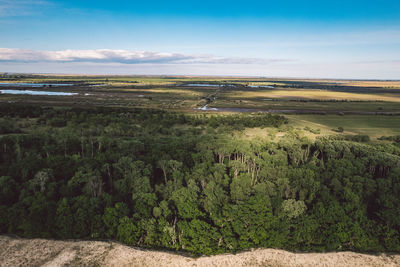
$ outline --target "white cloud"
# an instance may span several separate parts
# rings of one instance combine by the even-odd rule
[[[87,50],[70,50],[48,51],[43,51],[9,48],[0,48],[0,61],[17,62],[74,62],[117,63],[134,64],[147,63],[163,63],[186,64],[266,64],[270,63],[287,61],[289,60],[256,58],[224,57],[218,57],[203,55],[189,55],[177,53],[165,53],[146,51],[111,50],[109,49]]]

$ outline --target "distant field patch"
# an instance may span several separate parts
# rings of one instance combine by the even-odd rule
[[[312,128],[321,128],[321,135],[332,134],[338,134],[331,130],[340,127],[344,127],[344,134],[366,134],[373,138],[377,138],[383,136],[397,135],[400,134],[400,116],[384,116],[350,115],[342,116],[336,115],[285,115],[289,120],[292,125],[302,128],[308,126]]]
[[[269,98],[280,99],[278,98],[287,99],[309,99],[332,100],[369,101],[377,101],[400,102],[400,95],[394,94],[367,94],[361,93],[339,92],[324,90],[276,90],[272,89],[270,90],[248,91],[237,91],[226,93],[225,94],[226,97],[237,99],[240,98]]]

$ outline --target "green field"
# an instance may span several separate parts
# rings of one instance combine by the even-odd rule
[[[311,128],[320,129],[322,135],[338,134],[332,130],[341,127],[345,128],[343,134],[364,134],[368,135],[372,138],[378,138],[382,136],[387,136],[398,135],[400,132],[400,119],[396,116],[382,116],[352,115],[341,116],[339,115],[286,115],[293,126],[303,128],[307,126]]]
[[[24,103],[66,106],[128,107],[132,108],[136,107],[183,111],[189,113],[209,113],[253,111],[255,112],[272,110],[286,114],[293,126],[302,129],[307,126],[320,129],[322,135],[339,134],[331,130],[341,126],[346,130],[341,134],[368,134],[374,139],[384,135],[395,135],[400,133],[399,125],[400,103],[400,81],[368,81],[276,79],[236,77],[218,77],[164,76],[160,77],[150,76],[74,76],[19,75],[9,76],[2,75],[0,82],[7,83],[74,83],[69,87],[35,88],[16,88],[23,89],[61,91],[74,92],[78,95],[67,97],[19,95],[0,94],[0,101],[4,103]],[[197,110],[206,105],[211,108],[220,110]],[[193,86],[193,84],[207,84],[211,86]],[[317,115],[313,113],[326,114]]]

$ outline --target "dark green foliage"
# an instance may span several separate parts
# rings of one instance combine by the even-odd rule
[[[12,131],[3,130],[0,145],[0,232],[30,237],[104,239],[116,239],[128,245],[189,251],[194,254],[215,254],[257,247],[270,247],[309,251],[344,250],[373,251],[400,251],[400,149],[392,144],[371,144],[366,136],[351,136],[324,138],[311,142],[290,134],[277,144],[236,138],[231,135],[232,129],[240,130],[245,127],[279,126],[287,122],[285,118],[268,114],[217,116],[192,116],[152,110],[32,108],[31,114],[28,107],[9,106],[9,109],[1,107],[0,113],[11,118],[13,125]],[[21,126],[24,118],[30,118],[28,127]]]
[[[396,135],[398,136],[383,136],[378,139],[380,140],[384,140],[393,141],[397,143],[400,143],[400,135]]]
[[[20,131],[18,125],[17,125],[15,120],[12,119],[7,117],[2,117],[4,118],[0,118],[0,134],[18,133],[20,133]]]
[[[335,140],[344,140],[358,142],[368,142],[370,141],[370,137],[367,135],[337,135],[335,136],[331,136],[330,139]],[[382,138],[381,140],[383,140]]]
[[[344,132],[344,128],[343,127],[339,127],[336,129],[332,129],[332,131],[339,132],[340,133]]]

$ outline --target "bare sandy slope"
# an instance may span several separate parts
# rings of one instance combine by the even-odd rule
[[[361,254],[351,252],[333,253],[319,253],[299,254],[273,249],[259,249],[234,255],[228,254],[208,257],[192,258],[170,253],[136,249],[112,242],[86,241],[58,241],[39,239],[20,239],[0,236],[0,266],[95,266],[400,266],[400,255],[387,255],[383,254],[378,256]]]

